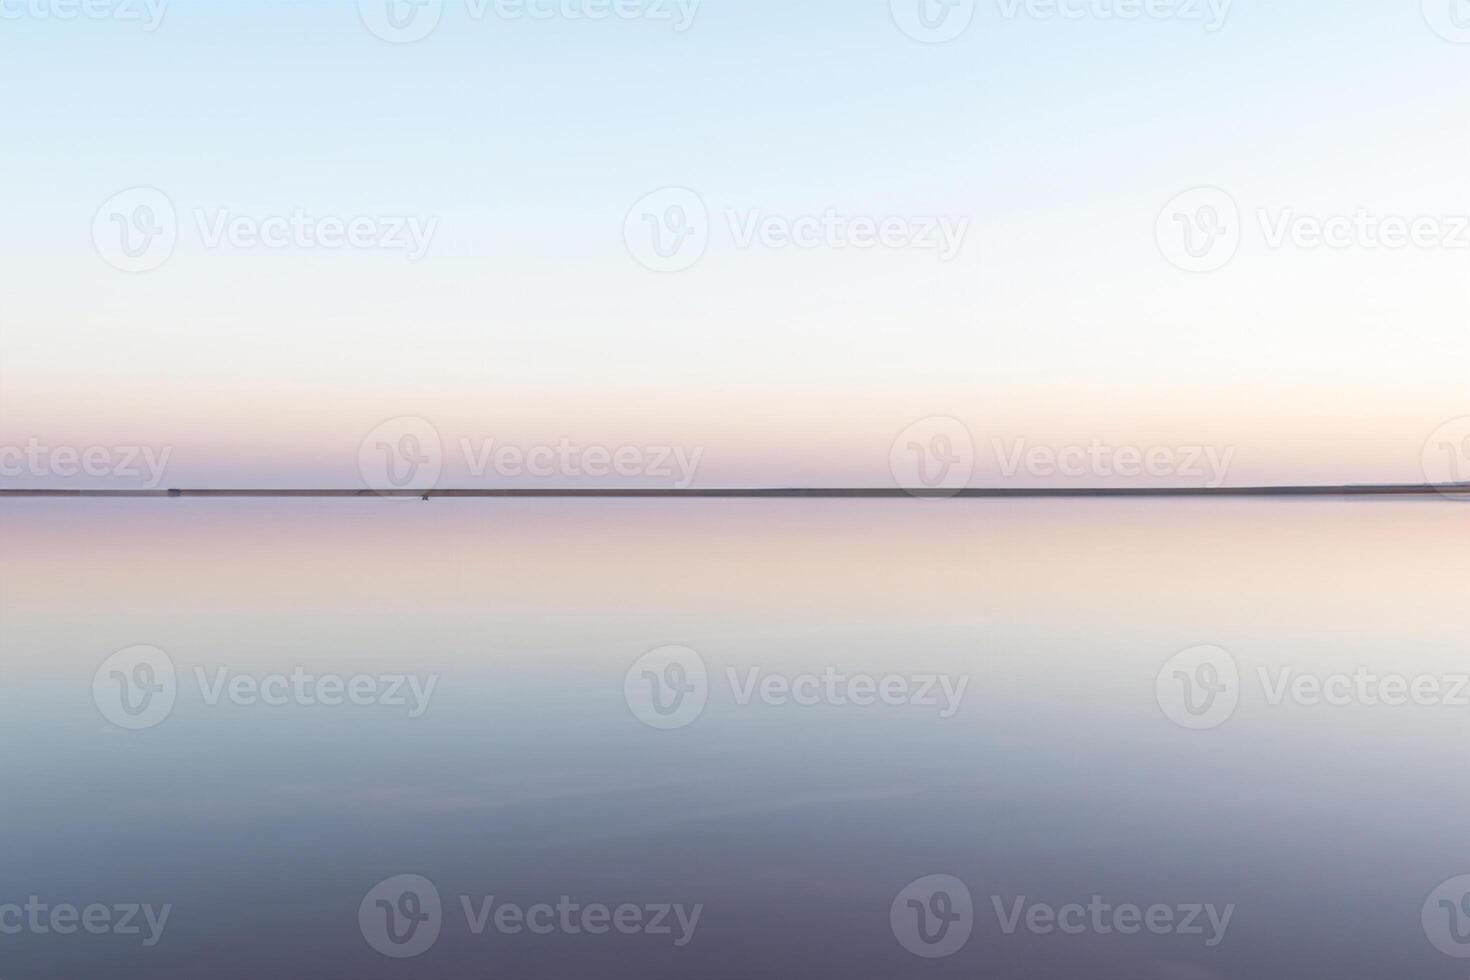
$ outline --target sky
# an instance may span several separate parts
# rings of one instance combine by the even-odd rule
[[[444,485],[888,485],[914,476],[989,485],[1340,483],[1470,479],[1470,123],[1470,13],[1461,0],[1286,5],[1255,0],[1063,0],[1060,12],[1043,0],[911,0],[607,0],[443,0],[389,15],[388,0],[316,2],[0,0],[0,80],[8,90],[0,186],[0,486],[359,486],[402,455],[433,463],[414,478]]]

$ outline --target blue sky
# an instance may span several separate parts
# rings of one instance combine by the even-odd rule
[[[1470,215],[1464,172],[1470,141],[1464,106],[1470,47],[1436,35],[1419,3],[1230,4],[1217,31],[1185,16],[1123,20],[1042,18],[982,1],[965,33],[945,44],[923,44],[900,31],[887,0],[704,0],[686,31],[658,19],[475,19],[468,3],[446,0],[439,28],[416,44],[388,44],[367,30],[356,3],[173,2],[152,33],[129,21],[38,18],[61,0],[8,0],[0,27],[0,76],[11,93],[0,190],[0,438],[174,444],[182,481],[263,472],[268,481],[327,476],[383,418],[423,415],[447,429],[543,443],[564,437],[698,440],[723,481],[868,479],[897,431],[925,416],[959,417],[976,432],[1043,441],[1228,441],[1251,479],[1415,478],[1424,438],[1444,421],[1470,412],[1470,250],[1269,247],[1260,214]],[[208,216],[294,213],[434,219],[432,247],[420,262],[383,250],[208,248],[200,223]],[[949,262],[920,249],[740,248],[731,228],[754,214],[786,220],[833,210],[844,218],[949,216],[969,222],[963,249]],[[693,189],[709,209],[710,248],[693,268],[661,275],[631,260],[623,223],[635,201],[666,186]],[[1240,207],[1243,239],[1232,262],[1206,275],[1183,272],[1161,256],[1154,219],[1181,191],[1222,187]],[[91,231],[100,207],[126,188],[158,188],[178,210],[178,246],[162,267],[131,275],[100,259]]]

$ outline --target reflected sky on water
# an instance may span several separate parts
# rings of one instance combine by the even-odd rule
[[[1436,949],[1470,929],[1470,912],[1429,900],[1440,884],[1470,873],[1470,786],[1463,774],[1470,705],[1454,705],[1454,678],[1470,672],[1465,619],[1467,510],[1439,499],[1354,501],[6,501],[0,514],[7,559],[0,573],[0,724],[5,903],[171,907],[162,936],[45,932],[29,922],[0,938],[4,977],[142,977],[746,976],[803,975],[1225,980],[1299,976],[1464,978],[1467,964]],[[440,901],[437,938],[415,957],[381,956],[372,924],[379,884],[406,874],[430,881]],[[1310,703],[1311,681],[1345,675],[1438,680],[1442,704]],[[140,645],[160,652],[173,670],[167,711],[133,730],[116,723],[124,682],[167,681],[109,657]],[[962,895],[908,905],[909,885],[937,874],[964,884],[970,938],[947,956],[918,957]],[[1124,934],[1114,913],[1122,907],[1231,910],[1227,929]],[[1197,731],[1180,684],[1190,704],[1223,683],[1235,708]],[[1045,917],[1074,903],[1113,909],[1068,934]],[[513,916],[543,903],[577,908],[539,935]],[[664,714],[680,693],[654,683],[694,684],[702,709]],[[400,937],[416,906],[389,886]],[[630,928],[591,935],[600,905]],[[1170,659],[1198,646],[1222,652],[1207,663]],[[673,646],[680,666],[641,657]],[[700,916],[681,936],[675,907]]]

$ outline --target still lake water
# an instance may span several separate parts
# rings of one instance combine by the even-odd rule
[[[7,501],[0,505],[0,821],[0,977],[24,978],[865,977],[1465,980],[1470,948],[1470,798],[1470,706],[1454,703],[1454,678],[1470,673],[1470,508],[1437,500],[1267,501]],[[1376,705],[1355,686],[1340,705],[1272,693],[1282,681],[1362,672],[1390,700],[1394,676],[1452,703]],[[169,918],[119,930],[129,904]],[[55,906],[93,907],[93,936]],[[158,652],[108,659],[140,644]]]

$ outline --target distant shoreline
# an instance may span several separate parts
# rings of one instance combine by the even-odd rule
[[[1395,496],[1470,496],[1470,484],[1365,484],[1334,486],[1285,486],[1194,488],[1186,487],[1138,488],[970,488],[958,491],[907,490],[898,488],[762,488],[668,489],[559,488],[391,490],[329,488],[315,489],[184,488],[141,490],[0,489],[0,498],[332,498],[515,499],[897,499],[927,498],[980,499],[1112,498]]]

